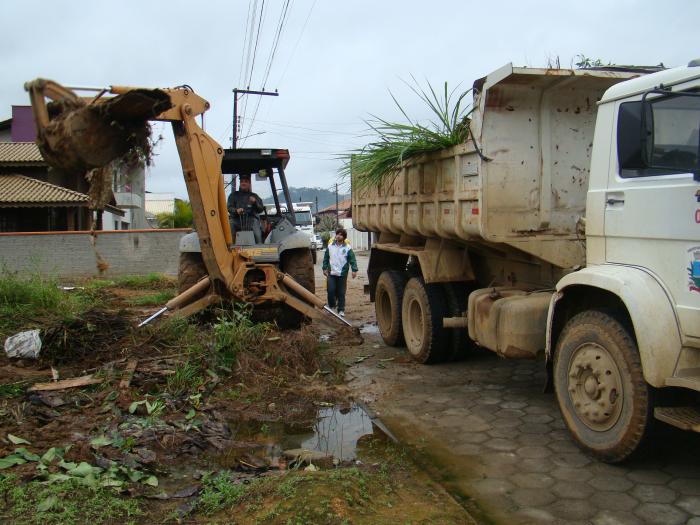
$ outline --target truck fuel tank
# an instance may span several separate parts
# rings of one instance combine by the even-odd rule
[[[470,339],[506,358],[525,358],[534,359],[539,351],[545,348],[547,317],[552,291],[541,291],[531,292],[509,288],[492,288],[475,289],[468,297],[468,328]]]

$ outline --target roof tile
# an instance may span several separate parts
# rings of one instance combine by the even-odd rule
[[[32,142],[0,142],[0,165],[8,166],[37,165],[47,165],[36,143]]]
[[[88,196],[82,193],[52,184],[21,175],[0,175],[0,206],[4,207],[13,206],[20,206],[23,204],[36,204],[41,203],[57,205],[68,205],[72,203],[88,203]]]

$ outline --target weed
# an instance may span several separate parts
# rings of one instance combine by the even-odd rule
[[[174,395],[178,395],[190,392],[195,392],[205,381],[202,368],[195,360],[188,360],[177,364],[174,373],[167,378],[167,390]]]
[[[136,499],[123,499],[110,489],[104,488],[91,488],[74,479],[49,484],[33,481],[26,484],[19,484],[16,475],[0,475],[0,516],[10,522],[19,525],[49,524],[74,525],[86,523],[96,524],[109,523],[134,523],[133,518],[143,514]]]
[[[97,298],[79,290],[67,292],[59,288],[58,282],[54,279],[36,275],[22,276],[15,274],[4,274],[0,279],[0,336],[6,336],[20,329],[35,326],[38,319],[69,319],[89,309]]]
[[[198,503],[198,508],[202,510],[206,515],[210,515],[219,510],[230,508],[239,503],[248,490],[254,487],[257,483],[255,481],[247,485],[240,483],[234,483],[227,472],[221,472],[215,476],[210,474],[202,478],[203,488]]]
[[[218,365],[230,369],[235,362],[238,354],[245,349],[257,346],[270,331],[271,325],[265,323],[255,324],[251,319],[251,305],[236,305],[233,309],[220,317],[214,327],[214,345],[218,359]]]
[[[4,384],[0,385],[0,398],[11,398],[18,397],[24,394],[26,387],[26,381],[22,381],[20,382]]]

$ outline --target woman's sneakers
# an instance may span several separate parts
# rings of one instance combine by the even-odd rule
[[[339,316],[341,317],[345,317],[345,314],[343,310],[340,310],[338,313]]]

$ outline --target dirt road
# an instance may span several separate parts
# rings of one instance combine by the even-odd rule
[[[356,396],[369,404],[399,439],[416,450],[419,461],[481,521],[501,523],[622,524],[700,524],[700,460],[694,452],[700,444],[700,436],[661,427],[648,458],[620,466],[603,464],[586,456],[572,442],[564,426],[553,395],[543,393],[544,375],[542,362],[503,360],[488,352],[475,352],[460,362],[434,366],[416,365],[409,360],[404,349],[386,348],[376,329],[373,306],[363,293],[368,257],[359,255],[360,274],[357,279],[349,281],[347,318],[363,330],[363,345],[344,347],[336,341],[337,350],[349,367],[348,381]],[[326,292],[318,258],[317,291],[320,297]]]

